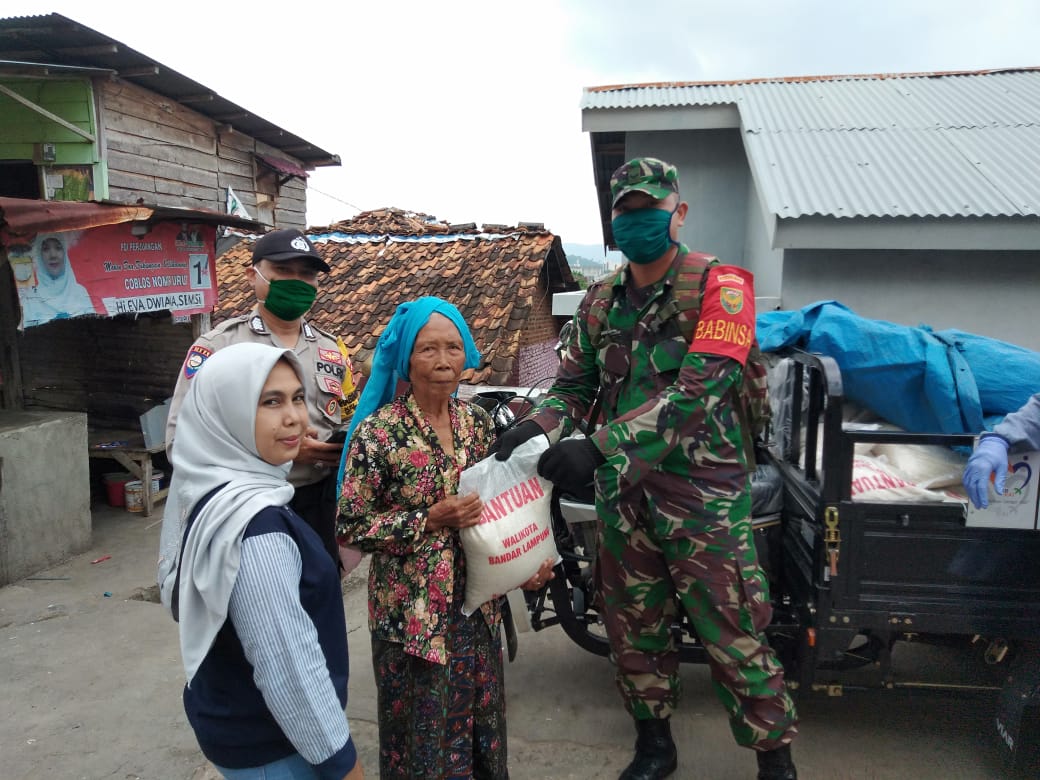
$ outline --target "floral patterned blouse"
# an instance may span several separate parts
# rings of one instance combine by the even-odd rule
[[[373,554],[369,574],[369,629],[374,638],[403,643],[405,651],[431,662],[446,664],[448,660],[446,634],[464,597],[465,562],[457,528],[426,532],[427,509],[438,501],[457,492],[460,473],[486,456],[495,435],[492,419],[482,408],[451,398],[449,410],[455,453],[452,457],[441,447],[435,432],[410,392],[381,408],[357,426],[350,446],[339,503],[338,531],[340,542]],[[480,607],[489,628],[496,630],[502,616],[496,599]]]

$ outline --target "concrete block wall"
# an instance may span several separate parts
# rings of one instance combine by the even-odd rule
[[[57,564],[89,547],[91,542],[90,492],[86,414],[71,412],[30,412],[0,411],[0,585],[5,585]]]

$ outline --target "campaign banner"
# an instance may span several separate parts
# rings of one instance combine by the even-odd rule
[[[55,320],[87,315],[111,316],[168,310],[178,317],[212,311],[216,301],[216,281],[214,267],[216,227],[192,223],[166,222],[153,225],[147,234],[138,237],[131,232],[131,221],[79,231],[52,232],[13,240],[8,251],[22,308],[22,326],[29,327]]]

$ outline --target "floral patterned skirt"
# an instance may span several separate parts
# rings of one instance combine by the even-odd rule
[[[465,618],[456,606],[456,617],[448,636],[450,661],[445,666],[405,653],[403,644],[371,638],[378,702],[380,753],[380,777],[413,780],[508,780],[502,649],[500,632],[491,633],[480,610]]]

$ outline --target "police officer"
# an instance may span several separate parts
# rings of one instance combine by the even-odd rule
[[[328,441],[335,433],[344,430],[356,400],[350,361],[341,341],[304,320],[316,297],[319,272],[329,273],[330,268],[306,235],[293,228],[268,232],[254,243],[252,266],[245,271],[258,302],[250,313],[228,320],[198,338],[190,348],[178,378],[168,418],[166,437],[168,451],[175,443],[177,413],[194,375],[213,353],[230,344],[252,342],[293,349],[308,375],[309,426],[288,478],[296,490],[290,506],[318,533],[334,561],[340,561],[340,551],[335,536],[335,476],[343,444]]]
[[[762,634],[772,617],[767,584],[756,558],[752,534],[747,431],[749,398],[745,385],[755,328],[753,278],[744,268],[720,265],[715,257],[691,252],[676,238],[689,210],[679,195],[677,168],[654,158],[637,158],[618,168],[611,180],[613,236],[627,261],[613,277],[589,288],[573,320],[575,327],[551,390],[529,419],[501,436],[496,457],[505,461],[517,445],[544,432],[552,444],[538,464],[539,473],[573,496],[593,492],[600,522],[597,564],[605,625],[617,667],[616,682],[637,729],[634,758],[621,775],[621,780],[665,778],[677,769],[677,755],[668,720],[679,699],[678,655],[669,628],[683,607],[707,651],[712,676],[737,743],[757,751],[760,780],[792,780],[797,777],[790,750],[798,720],[779,663]],[[593,405],[600,393],[605,424],[587,438],[568,436]]]

